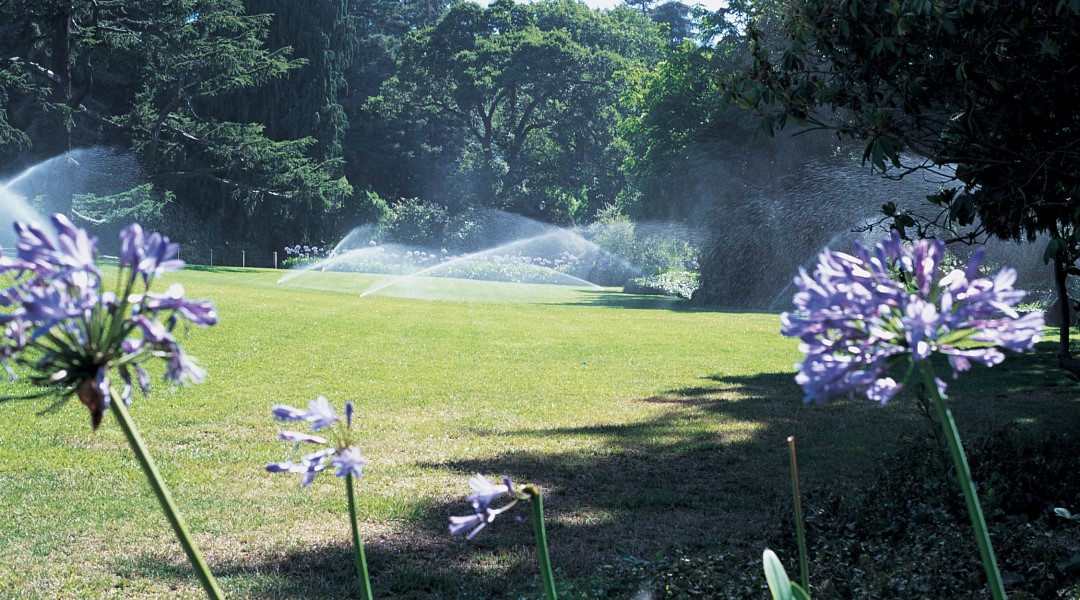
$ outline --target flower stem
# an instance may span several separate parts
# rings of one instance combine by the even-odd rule
[[[534,533],[537,549],[538,558],[545,595],[547,600],[557,600],[551,565],[549,555],[543,511],[542,495],[537,487],[530,485],[525,487],[523,491],[528,495],[532,510]]]
[[[358,522],[352,473],[346,475],[345,481],[354,549],[354,557],[357,571],[360,596],[363,600],[372,600],[372,595],[365,554]]]
[[[800,578],[802,586],[805,590],[809,590],[809,582],[806,541],[802,514],[796,457],[794,436],[788,436],[788,440],[791,468],[792,489],[797,538],[799,552]]]
[[[967,461],[952,414],[937,386],[934,374],[928,362],[920,361],[921,371],[928,393],[934,404],[957,472],[957,478],[963,493],[970,519],[975,530],[977,543],[992,595],[995,600],[1004,600],[1006,596],[989,535]]]
[[[131,418],[123,401],[113,392],[111,407],[128,441],[165,513],[178,538],[208,597],[214,600],[221,600],[224,596],[188,531],[186,523],[175,505],[170,493]]]

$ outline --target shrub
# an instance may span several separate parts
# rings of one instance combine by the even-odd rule
[[[379,228],[384,237],[402,244],[429,247],[445,245],[450,227],[450,217],[446,207],[438,203],[414,198],[401,200],[389,207],[384,217],[379,223]]]
[[[624,293],[659,295],[674,296],[690,299],[698,286],[698,273],[691,271],[680,271],[674,270],[657,275],[646,277],[640,277],[629,280],[624,286]]]

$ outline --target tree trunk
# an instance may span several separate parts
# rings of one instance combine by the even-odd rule
[[[1054,257],[1054,268],[1055,282],[1061,314],[1060,313],[1061,323],[1059,331],[1059,365],[1066,370],[1075,374],[1080,374],[1080,361],[1072,356],[1070,348],[1071,316],[1071,301],[1069,297],[1066,284],[1068,276],[1063,258],[1059,252]]]
[[[51,20],[50,60],[48,64],[56,78],[52,92],[51,100],[57,104],[66,105],[72,96],[70,31],[71,23],[70,8],[58,7]],[[57,155],[70,149],[71,125],[71,116],[65,112],[59,111],[48,117],[47,136],[35,149],[44,151],[48,155]]]

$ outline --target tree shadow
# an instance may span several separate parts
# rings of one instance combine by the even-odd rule
[[[517,483],[537,483],[545,495],[549,545],[558,580],[593,574],[620,561],[650,559],[676,549],[690,553],[724,552],[741,564],[752,564],[768,539],[786,539],[791,530],[788,436],[796,437],[801,481],[805,492],[870,482],[906,444],[931,438],[928,424],[909,393],[884,406],[858,399],[806,406],[790,371],[747,376],[711,375],[652,397],[623,400],[641,405],[644,418],[636,423],[524,428],[507,432],[472,429],[471,433],[521,440],[513,451],[467,460],[418,463],[416,467],[468,475],[478,472],[497,479],[505,474]],[[527,507],[517,506],[469,542],[447,535],[446,516],[471,511],[464,498],[452,502],[424,501],[397,532],[364,536],[375,594],[395,598],[514,598],[541,595]],[[1011,356],[1003,366],[973,370],[949,385],[953,408],[964,438],[1014,423],[1038,431],[1067,430],[1080,414],[1076,387],[1055,368],[1053,344],[1045,343],[1034,354]],[[215,562],[224,584],[255,598],[354,597],[355,577],[347,531],[341,531],[341,543]],[[162,569],[159,557],[150,556],[130,567],[149,577],[190,577],[185,565]],[[532,450],[527,444],[538,437],[559,440],[554,449]]]
[[[751,376],[714,375],[692,385],[633,402],[667,407],[662,413],[635,424],[525,429],[499,435],[528,439],[539,435],[568,440],[590,439],[585,451],[534,452],[524,448],[500,456],[422,465],[466,473],[478,472],[538,484],[545,493],[553,561],[572,574],[586,573],[621,556],[651,557],[674,548],[708,551],[720,548],[743,555],[747,560],[760,555],[761,546],[773,531],[791,529],[788,436],[796,437],[801,481],[806,491],[869,482],[906,445],[923,442],[931,452],[931,423],[919,413],[910,392],[885,406],[858,399],[806,406],[791,373],[764,373]],[[1037,353],[1010,357],[1007,368],[976,369],[952,384],[954,412],[965,437],[986,434],[1007,423],[1045,432],[1068,431],[1080,413],[1075,384],[1066,381],[1054,365],[1052,346],[1040,345]]]
[[[591,440],[584,451],[536,452],[523,448],[511,453],[479,459],[420,465],[466,473],[480,472],[492,476],[509,475],[514,481],[536,483],[545,492],[552,560],[569,574],[580,575],[625,557],[650,558],[674,548],[705,551],[723,549],[749,557],[760,554],[760,545],[775,527],[788,525],[774,518],[788,507],[789,471],[786,437],[793,434],[800,440],[803,475],[825,485],[844,479],[858,478],[877,465],[892,445],[879,441],[881,430],[915,431],[919,425],[917,416],[901,409],[846,402],[831,406],[803,406],[790,373],[768,373],[749,377],[714,376],[697,385],[634,401],[666,407],[660,414],[639,423],[521,430],[499,435],[528,439],[539,435],[569,440]],[[516,543],[529,544],[526,530]]]
[[[524,532],[509,539],[494,536],[469,542],[449,536],[446,526],[449,510],[461,512],[462,506],[451,506],[441,503],[425,503],[415,511],[415,516],[406,527],[407,534],[374,532],[362,524],[365,552],[374,598],[441,599],[520,597],[509,593],[532,589],[542,594],[538,578],[530,571],[531,549]],[[301,599],[322,598],[359,598],[358,582],[350,536],[347,528],[340,532],[340,541],[303,547],[291,544],[276,551],[208,558],[209,566],[227,595],[248,598]],[[115,571],[122,577],[179,582],[198,588],[198,583],[183,555],[178,552],[167,556],[148,552],[115,563]],[[521,527],[519,523],[511,522],[502,524]],[[473,560],[478,554],[485,558]]]
[[[676,312],[698,313],[721,312],[752,312],[750,311],[725,310],[715,307],[694,304],[685,298],[659,295],[632,294],[607,290],[584,289],[579,292],[579,300],[557,304],[569,306],[590,306],[644,310],[666,310]]]

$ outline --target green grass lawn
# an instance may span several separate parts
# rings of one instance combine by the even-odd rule
[[[328,471],[303,491],[297,475],[265,473],[264,464],[292,457],[268,411],[275,402],[302,406],[321,393],[339,408],[349,399],[356,404],[368,466],[359,482],[363,531],[376,595],[385,598],[537,597],[539,589],[529,524],[503,518],[471,542],[447,536],[446,516],[468,512],[466,477],[475,472],[539,484],[545,494],[552,557],[561,585],[578,589],[605,564],[626,556],[650,557],[661,551],[723,548],[760,557],[760,533],[777,506],[787,502],[787,435],[797,436],[804,486],[823,486],[872,474],[905,436],[922,436],[927,428],[907,397],[882,408],[862,400],[808,408],[792,378],[799,355],[794,341],[781,338],[775,314],[694,311],[667,299],[626,296],[607,290],[444,280],[386,289],[395,295],[358,296],[373,282],[366,277],[335,273],[308,274],[277,286],[281,272],[249,269],[190,269],[167,278],[184,284],[189,297],[214,299],[222,321],[217,327],[185,333],[181,342],[210,374],[203,385],[173,389],[158,380],[149,398],[136,397],[131,412],[207,559],[228,596],[259,598],[347,598],[356,590],[343,485]],[[112,415],[92,434],[87,411],[75,400],[59,406],[40,400],[4,402],[0,412],[0,598],[201,597],[201,591]],[[1014,422],[1026,427],[1067,427],[1077,415],[1076,389],[1053,369],[1052,347],[969,375],[952,387],[962,432],[975,432]],[[1,384],[2,395],[26,392],[20,384]]]

